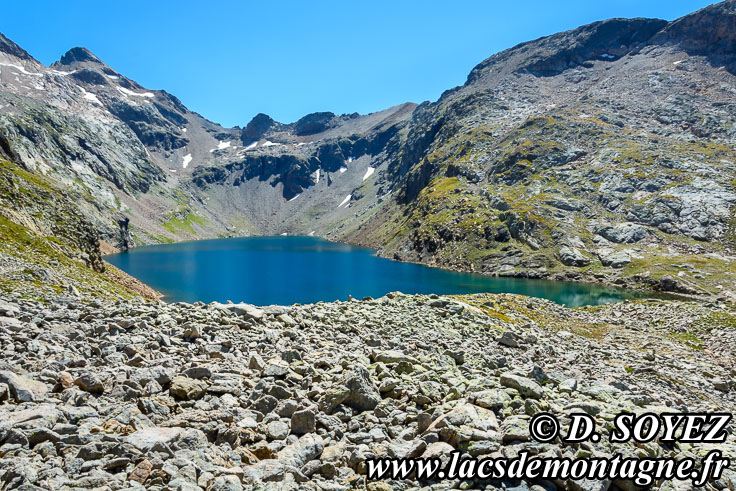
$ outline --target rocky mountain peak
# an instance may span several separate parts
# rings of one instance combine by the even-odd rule
[[[278,123],[269,116],[263,113],[259,113],[250,121],[242,131],[241,136],[241,140],[245,146],[260,139],[273,127],[278,124]]]
[[[90,51],[83,47],[74,47],[65,53],[58,62],[53,65],[58,65],[71,66],[76,64],[89,62],[101,65],[105,65],[101,60]]]
[[[299,119],[295,124],[294,130],[295,134],[300,136],[316,134],[327,130],[335,124],[336,115],[331,112],[315,112],[307,115]]]
[[[0,32],[0,53],[4,53],[23,60],[34,61],[36,60],[26,51],[14,42],[6,37]]]

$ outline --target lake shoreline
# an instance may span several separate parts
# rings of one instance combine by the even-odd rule
[[[343,250],[338,248],[336,252],[358,252],[362,255],[367,253],[373,259],[397,265],[388,268],[387,277],[397,281],[405,281],[406,278],[394,271],[397,267],[402,271],[401,265],[417,266],[433,272],[425,274],[442,276],[440,272],[467,276],[470,280],[461,281],[462,288],[457,291],[447,291],[448,285],[444,284],[433,290],[427,290],[424,284],[420,290],[413,290],[410,284],[407,288],[396,287],[383,288],[380,292],[399,291],[406,293],[466,294],[476,292],[501,293],[506,292],[551,299],[562,304],[569,304],[563,299],[557,299],[556,295],[572,295],[575,300],[571,300],[571,306],[606,303],[646,297],[667,300],[704,300],[650,289],[633,288],[607,281],[588,281],[564,276],[556,278],[550,275],[535,277],[519,274],[489,274],[424,264],[419,262],[402,261],[382,256],[380,251],[361,245],[356,245],[345,242],[310,236],[255,236],[200,240],[141,246],[123,252],[119,256],[141,257],[137,254],[150,254],[154,251],[159,252],[168,248],[167,254],[174,254],[186,245],[188,268],[193,270],[223,267],[203,264],[188,257],[198,250],[216,250],[218,254],[226,254],[238,251],[246,244],[266,244],[264,251],[288,249],[282,242],[300,239],[314,245],[321,251],[318,241],[348,248]],[[178,282],[174,290],[168,289],[157,282],[158,278],[152,280],[134,269],[127,269],[128,273],[135,277],[140,281],[162,292],[164,301],[223,301],[227,299],[235,301],[243,300],[256,305],[270,305],[274,304],[287,305],[295,303],[305,304],[314,302],[339,300],[350,295],[357,297],[381,295],[374,289],[371,293],[365,294],[354,291],[355,286],[343,285],[346,291],[334,291],[325,297],[295,298],[287,301],[269,300],[264,302],[250,299],[231,292],[226,294],[233,296],[215,298],[204,296],[196,296],[195,292],[186,292],[180,288]],[[259,259],[260,277],[283,274],[276,266],[274,270],[264,269]],[[161,260],[160,256],[143,269],[148,274],[158,267]],[[583,294],[588,295],[604,295],[603,299],[596,300],[593,296],[590,301],[576,299]],[[476,285],[469,288],[467,282],[471,280],[471,284],[478,282],[489,282],[488,290]],[[233,249],[222,246],[232,240],[243,243]],[[304,276],[325,274],[318,271],[310,272],[298,271]],[[167,270],[176,270],[179,266],[175,262],[167,265]],[[236,260],[231,269],[246,268]],[[305,259],[301,259],[293,267],[302,269]],[[348,261],[344,266],[352,271],[356,266]],[[182,277],[180,282],[194,281],[193,277]],[[586,290],[583,285],[597,287],[598,290]],[[107,262],[114,263],[111,259],[115,255],[105,255]],[[123,270],[127,268],[117,261],[116,266]],[[250,270],[245,269],[240,272],[244,275],[250,274]],[[340,268],[339,264],[335,266],[329,264],[330,269]],[[201,293],[204,288],[195,282]],[[297,250],[301,250],[306,246],[302,243]],[[514,280],[528,282],[515,284]],[[332,250],[326,250],[326,254],[333,254]],[[538,290],[528,293],[525,289]],[[509,284],[504,284],[504,280],[510,280]],[[311,289],[308,284],[303,290]],[[365,273],[371,276],[372,270]],[[573,289],[566,291],[565,286]],[[167,257],[171,262],[176,260]]]
[[[442,270],[456,272],[474,274],[489,277],[525,279],[531,279],[547,281],[595,285],[634,291],[641,293],[667,297],[672,300],[712,301],[714,298],[708,295],[700,295],[657,290],[652,288],[647,288],[636,282],[624,283],[617,283],[606,276],[604,279],[596,278],[595,275],[581,274],[574,272],[546,274],[538,276],[531,276],[526,272],[515,272],[490,274],[482,272],[473,271],[462,268],[456,268],[429,264],[421,262],[399,260],[386,256],[382,256],[377,253],[378,257],[398,262],[415,264]]]
[[[612,278],[606,274],[575,271],[571,266],[564,272],[543,272],[537,276],[530,276],[529,271],[515,271],[489,274],[484,272],[479,272],[468,268],[445,266],[407,259],[397,259],[391,255],[382,254],[382,249],[374,249],[377,256],[393,261],[420,265],[441,270],[479,275],[489,277],[503,277],[523,279],[536,279],[549,281],[606,286],[614,288],[634,291],[647,294],[670,296],[674,300],[679,299],[704,302],[717,300],[715,296],[707,292],[702,294],[663,290],[656,290],[653,285],[659,283],[655,281],[626,281],[636,279],[635,277],[627,278]],[[371,248],[361,242],[343,241],[327,237],[320,237],[325,240],[338,243]]]

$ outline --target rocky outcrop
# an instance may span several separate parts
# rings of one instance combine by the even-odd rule
[[[725,66],[732,74],[736,74],[736,12],[736,2],[729,0],[703,9],[670,23],[653,38],[652,42],[667,45],[676,45],[692,55],[705,56],[715,64]],[[702,28],[708,26],[707,30]]]
[[[80,213],[77,203],[65,196],[52,181],[30,176],[27,172],[8,162],[0,159],[0,214],[15,221],[28,224],[45,236],[53,237],[58,242],[67,246],[63,251],[71,257],[80,259],[93,270],[103,273],[105,269],[100,250],[100,235],[97,227]]]
[[[712,292],[723,289],[707,277],[728,283],[733,271],[733,240],[729,233],[735,200],[732,163],[736,157],[731,132],[735,120],[729,108],[734,77],[717,67],[730,66],[727,51],[735,28],[733,1],[714,5],[673,22],[651,19],[612,19],[532,41],[497,54],[475,67],[462,87],[445,92],[437,102],[423,104],[415,110],[400,152],[387,167],[399,211],[378,214],[348,235],[349,240],[366,245],[379,244],[385,256],[450,268],[527,277],[586,277],[592,281],[601,271],[619,281],[648,282],[645,275],[678,275]],[[701,269],[685,251],[692,248],[715,256],[725,246],[724,262],[691,275],[672,266],[670,253],[681,257],[683,268]],[[495,231],[506,225],[512,242],[495,240]],[[693,87],[708,80],[714,82],[709,93],[693,93]],[[645,127],[649,136],[633,134]]]
[[[242,131],[241,136],[241,140],[244,145],[248,145],[258,141],[270,130],[275,126],[279,124],[267,115],[262,113],[259,113],[250,121]]]
[[[311,135],[323,132],[330,128],[334,124],[336,116],[334,113],[328,112],[319,112],[306,115],[297,121],[294,126],[294,133],[298,136],[302,136]]]

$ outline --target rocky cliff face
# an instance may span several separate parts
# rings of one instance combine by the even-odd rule
[[[105,243],[117,248],[175,240],[247,234],[313,234],[372,246],[392,258],[484,273],[615,282],[698,293],[729,293],[735,272],[732,257],[736,120],[734,63],[735,3],[729,0],[672,22],[653,19],[611,19],[522,44],[486,59],[473,69],[464,85],[448,91],[435,103],[405,104],[369,115],[313,113],[287,125],[260,113],[243,128],[224,128],[187,109],[177,98],[161,90],[149,90],[111,68],[85,48],[73,48],[51,67],[44,67],[13,42],[0,36],[0,152],[30,175],[46,176],[76,198],[82,214]]]

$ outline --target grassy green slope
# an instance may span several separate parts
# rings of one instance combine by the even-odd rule
[[[74,196],[68,196],[50,180],[28,172],[6,160],[0,160],[0,289],[35,298],[61,293],[80,294],[109,298],[155,297],[155,292],[113,267],[101,261],[98,237],[93,225],[80,214],[73,203]]]

